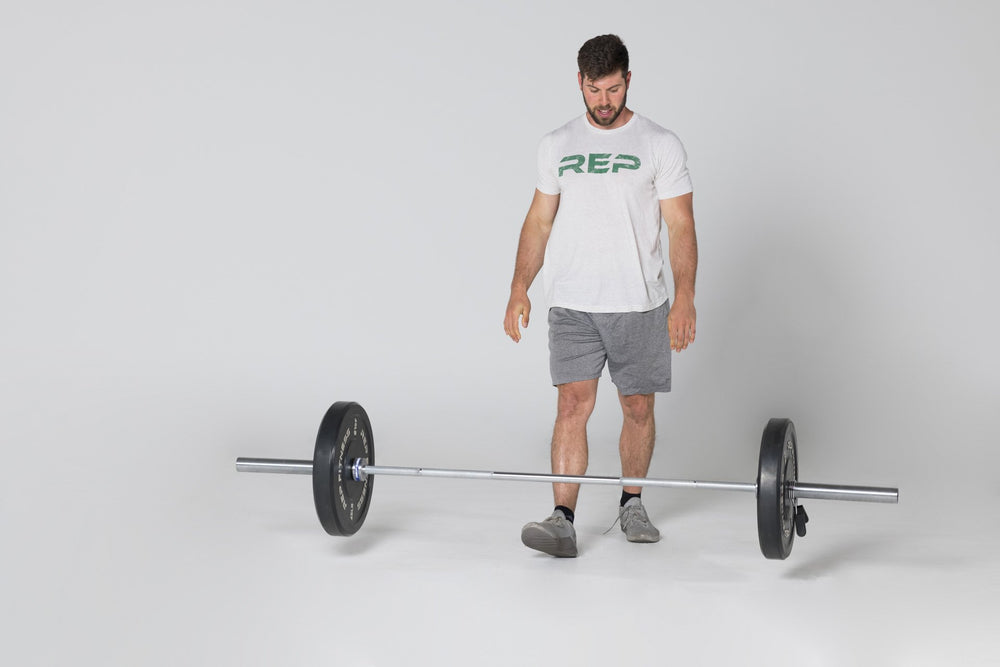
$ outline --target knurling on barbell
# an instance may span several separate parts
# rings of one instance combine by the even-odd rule
[[[319,427],[312,461],[239,457],[236,463],[237,471],[312,475],[316,512],[322,526],[332,536],[349,536],[357,532],[366,519],[372,499],[373,477],[379,475],[479,479],[702,489],[755,492],[757,502],[758,537],[762,554],[769,559],[786,559],[791,550],[795,535],[803,536],[808,518],[798,501],[805,498],[886,503],[898,503],[898,488],[803,483],[798,481],[798,463],[795,427],[789,418],[772,418],[762,434],[756,483],[569,475],[381,466],[375,465],[375,447],[370,420],[365,410],[355,402],[336,402],[328,409]]]

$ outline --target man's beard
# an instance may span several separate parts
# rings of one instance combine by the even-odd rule
[[[597,125],[604,126],[612,125],[617,119],[625,108],[627,100],[627,93],[619,107],[605,106],[592,108],[586,105],[586,99],[584,97],[585,105],[590,116]],[[612,110],[611,115],[606,118],[602,118],[597,112],[599,109],[604,110]]]

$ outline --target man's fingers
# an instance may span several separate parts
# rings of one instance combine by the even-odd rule
[[[521,338],[521,333],[520,328],[522,324],[526,328],[528,327],[531,305],[529,299],[522,297],[523,298],[512,297],[507,307],[504,322],[504,329],[507,335],[515,342],[519,342]]]
[[[671,349],[678,352],[687,348],[689,344],[694,342],[695,338],[695,330],[693,325],[679,324],[678,325],[669,327],[669,332]]]
[[[507,312],[504,322],[504,329],[506,334],[515,342],[519,342],[521,337],[519,324],[523,315],[525,322],[525,326],[527,326],[527,318],[523,309],[512,309]]]
[[[685,305],[678,302],[673,305],[668,315],[668,330],[670,338],[671,349],[678,352],[684,350],[695,340],[696,330],[696,315],[693,305]]]
[[[513,315],[512,317],[509,317],[505,326],[505,330],[507,334],[514,342],[518,342],[520,338],[520,333],[517,321],[517,315]]]

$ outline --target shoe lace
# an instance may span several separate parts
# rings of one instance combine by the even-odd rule
[[[634,527],[646,528],[650,525],[648,517],[644,509],[641,505],[636,505],[624,508],[621,519],[623,527],[627,530]]]
[[[614,529],[620,523],[623,530],[627,531],[638,524],[644,528],[651,525],[643,505],[631,505],[621,509],[618,516],[608,529],[604,531],[603,535],[606,535]]]

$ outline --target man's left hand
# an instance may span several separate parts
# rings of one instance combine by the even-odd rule
[[[672,305],[668,317],[668,332],[670,339],[671,349],[677,352],[684,350],[695,340],[696,328],[696,311],[692,300],[685,298],[677,298]]]

